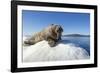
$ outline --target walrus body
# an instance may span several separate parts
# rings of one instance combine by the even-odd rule
[[[28,39],[24,41],[25,44],[32,45],[43,40],[49,41],[48,42],[48,44],[52,47],[56,45],[56,41],[57,43],[60,39],[61,41],[61,36],[63,31],[62,27],[59,25],[55,25],[53,24],[49,26],[43,30],[37,33]]]

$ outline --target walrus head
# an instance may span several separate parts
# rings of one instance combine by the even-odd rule
[[[57,40],[61,40],[61,36],[62,36],[63,29],[60,25],[56,25],[55,33],[57,34]]]
[[[52,34],[52,35],[57,37],[55,37],[56,41],[57,41],[61,40],[61,36],[62,36],[63,29],[60,25],[52,24],[51,23],[52,30],[51,28]]]

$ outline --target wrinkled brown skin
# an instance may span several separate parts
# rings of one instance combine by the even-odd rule
[[[46,28],[40,32],[37,33],[28,39],[24,41],[24,44],[32,45],[41,41],[44,40],[48,41],[48,45],[49,43],[50,47],[54,47],[59,40],[61,40],[61,36],[63,31],[62,27],[60,25],[56,25],[52,24],[50,25]]]

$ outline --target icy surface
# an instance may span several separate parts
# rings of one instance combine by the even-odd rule
[[[37,44],[29,46],[24,46],[23,49],[23,61],[26,62],[31,62],[46,61],[58,61],[62,60],[60,61],[67,60],[75,60],[78,59],[76,60],[81,59],[89,59],[89,55],[87,51],[84,49],[80,47],[79,47],[72,43],[68,43],[66,44],[62,42],[58,44],[54,47],[51,47],[49,46],[47,41],[40,41],[42,42],[38,42]],[[24,40],[26,39],[25,37]]]

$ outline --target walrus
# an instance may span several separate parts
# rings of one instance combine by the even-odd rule
[[[61,40],[61,36],[63,31],[63,28],[59,25],[52,24],[50,25],[41,31],[37,33],[31,37],[25,40],[24,43],[25,44],[32,45],[41,41],[44,40],[48,41],[48,44],[52,47],[54,47],[59,40]]]

